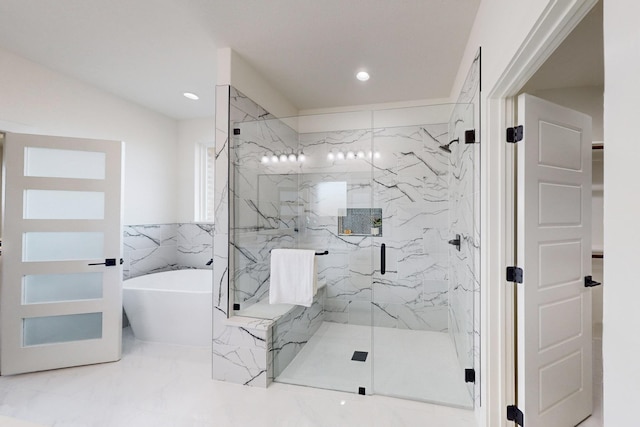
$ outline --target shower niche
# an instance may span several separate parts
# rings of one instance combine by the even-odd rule
[[[382,237],[383,223],[382,208],[347,208],[342,215],[338,217],[338,235],[347,236],[351,235],[356,236],[365,236]]]

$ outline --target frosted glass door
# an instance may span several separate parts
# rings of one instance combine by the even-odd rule
[[[119,142],[16,134],[7,134],[4,151],[5,196],[0,292],[1,346],[0,374],[4,375],[119,360],[121,352],[121,286],[122,270],[119,263],[121,247],[121,184],[123,144]]]

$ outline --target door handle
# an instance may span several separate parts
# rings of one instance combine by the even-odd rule
[[[461,238],[460,234],[456,234],[456,238],[448,241],[448,244],[455,246],[458,251],[460,251],[461,243]]]
[[[105,259],[105,262],[103,263],[90,263],[88,264],[89,266],[104,265],[108,267],[111,266],[116,266],[116,259],[114,258],[110,258],[112,259]],[[119,263],[119,265],[123,264],[124,261],[121,257]]]
[[[592,278],[592,276],[585,276],[584,281],[584,286],[587,287],[593,287],[601,285],[602,283],[595,281]]]
[[[383,244],[381,244],[381,274],[384,275],[386,271],[386,246],[383,242]]]

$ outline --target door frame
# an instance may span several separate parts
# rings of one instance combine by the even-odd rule
[[[494,86],[487,91],[485,114],[485,134],[481,140],[488,141],[481,153],[481,221],[482,239],[481,262],[481,283],[483,283],[481,319],[482,328],[481,343],[483,357],[481,393],[486,399],[478,417],[484,426],[510,427],[515,424],[506,420],[506,407],[516,403],[515,320],[516,322],[514,285],[506,281],[506,266],[515,265],[515,244],[516,232],[515,211],[516,145],[506,143],[506,128],[517,125],[515,97],[525,84],[594,6],[598,0],[573,0],[564,2],[550,1],[531,31],[519,47]]]

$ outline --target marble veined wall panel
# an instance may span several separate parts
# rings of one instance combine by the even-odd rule
[[[123,232],[123,278],[125,279],[156,272],[189,268],[209,268],[205,265],[212,257],[212,246],[213,228],[211,224],[189,223],[172,224],[125,225]]]

